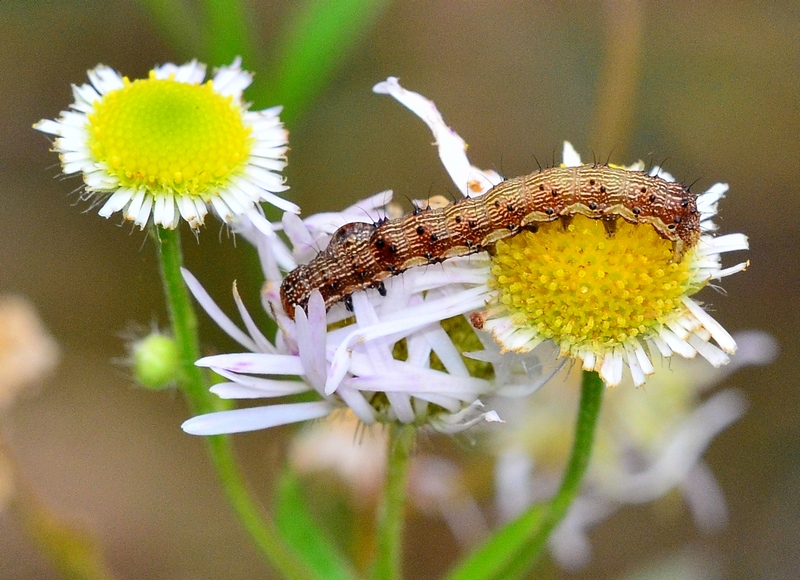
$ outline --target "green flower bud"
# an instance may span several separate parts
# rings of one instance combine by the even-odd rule
[[[179,367],[179,358],[177,346],[174,340],[170,337],[155,332],[133,344],[133,366],[135,379],[143,386],[150,389],[161,389],[169,387],[176,381]]]

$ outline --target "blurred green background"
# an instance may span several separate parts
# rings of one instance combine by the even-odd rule
[[[383,9],[306,108],[291,112],[288,184],[305,214],[333,209],[391,187],[400,200],[454,190],[439,162],[426,126],[390,98],[371,94],[371,85],[391,75],[436,102],[447,122],[469,142],[472,162],[511,177],[536,170],[536,158],[549,163],[568,138],[585,157],[622,163],[651,158],[700,192],[718,180],[731,184],[719,219],[723,233],[744,232],[751,237],[750,270],[725,280],[725,294],[704,293],[718,319],[729,331],[756,328],[770,332],[781,342],[781,356],[771,367],[741,371],[725,382],[746,392],[751,407],[745,418],[717,438],[706,455],[727,499],[731,521],[724,532],[709,537],[696,530],[684,508],[677,517],[656,518],[653,505],[625,509],[593,530],[595,556],[588,568],[573,574],[551,569],[554,578],[621,578],[676,557],[703,564],[719,578],[800,578],[800,391],[798,387],[800,244],[798,181],[800,174],[800,4],[794,1],[567,2],[395,1]],[[77,179],[62,180],[46,138],[31,129],[33,121],[54,117],[71,102],[69,84],[86,82],[85,71],[102,61],[134,79],[165,60],[182,62],[193,54],[168,42],[136,1],[2,1],[0,10],[0,292],[24,294],[34,301],[64,350],[62,364],[36,395],[20,402],[2,421],[24,473],[52,506],[96,531],[119,578],[263,578],[266,569],[229,511],[206,458],[203,441],[179,431],[189,411],[176,393],[150,393],[135,388],[123,364],[126,334],[166,323],[152,242],[117,219],[104,220],[69,192],[81,185]],[[226,310],[234,312],[229,284],[239,278],[248,302],[257,310],[258,281],[248,274],[248,257],[213,219],[197,243],[186,237],[187,264]],[[406,554],[408,578],[434,578],[458,552],[443,523],[412,514]],[[8,512],[0,514],[0,578],[55,578],[53,571],[22,534],[17,521]],[[276,430],[235,437],[254,487],[267,499],[282,456],[283,431]],[[268,63],[283,22],[292,17],[295,3],[252,0],[246,7],[258,62]],[[202,315],[203,344],[221,352],[235,347]]]

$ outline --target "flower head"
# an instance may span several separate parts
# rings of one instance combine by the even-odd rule
[[[298,212],[298,207],[274,194],[287,190],[279,173],[286,165],[287,133],[279,119],[280,107],[251,112],[242,100],[242,91],[251,83],[251,75],[240,68],[240,58],[229,66],[220,68],[211,80],[203,82],[206,67],[196,61],[180,66],[167,64],[154,68],[146,79],[129,80],[107,66],[101,65],[88,72],[90,83],[73,87],[74,103],[56,120],[41,120],[33,128],[56,136],[53,150],[59,153],[64,174],[81,173],[85,186],[85,197],[102,204],[98,213],[105,218],[121,211],[124,218],[143,228],[152,216],[153,224],[175,229],[181,217],[196,229],[203,224],[209,205],[225,224],[252,213],[258,201],[268,202],[286,211]]]
[[[247,332],[243,332],[226,316],[188,272],[184,276],[195,297],[214,320],[249,352],[205,357],[196,364],[211,368],[229,381],[214,386],[211,391],[224,398],[291,398],[303,394],[303,401],[214,413],[189,419],[182,427],[191,434],[211,434],[247,431],[324,417],[338,410],[350,409],[364,425],[391,422],[428,426],[443,432],[455,432],[479,423],[499,421],[495,412],[483,410],[480,397],[494,390],[495,381],[470,373],[469,364],[443,326],[443,321],[460,324],[474,335],[463,315],[483,304],[480,288],[454,302],[450,296],[480,276],[468,258],[409,273],[386,283],[386,298],[375,291],[354,295],[351,313],[341,303],[327,311],[319,291],[312,293],[306,310],[298,309],[293,320],[283,309],[278,290],[285,271],[293,269],[299,259],[308,258],[327,243],[340,225],[373,217],[376,221],[385,218],[390,192],[376,195],[340,213],[319,214],[303,220],[292,214],[284,214],[283,224],[272,224],[270,234],[250,222],[239,223],[237,231],[258,247],[266,279],[262,294],[266,312],[277,322],[278,334],[271,342],[256,327],[234,288],[234,297]],[[523,381],[525,385],[539,385],[540,370],[530,366]],[[287,245],[276,233],[282,230],[291,242]]]
[[[737,346],[727,331],[709,315],[692,296],[709,283],[745,269],[746,261],[726,269],[721,266],[722,253],[748,249],[747,237],[740,233],[714,237],[715,227],[711,220],[728,185],[717,183],[696,199],[700,232],[683,245],[666,237],[653,219],[638,220],[635,209],[598,219],[583,216],[592,205],[560,220],[536,223],[536,231],[525,231],[494,243],[489,274],[485,280],[485,307],[471,317],[476,326],[490,332],[504,352],[527,353],[544,342],[554,342],[561,356],[581,360],[584,369],[597,371],[609,386],[620,384],[625,366],[629,369],[635,385],[641,385],[655,370],[651,357],[656,352],[667,358],[675,353],[690,359],[699,354],[715,366],[726,364]],[[468,164],[464,141],[445,125],[434,105],[418,94],[402,88],[394,77],[375,86],[375,92],[390,94],[422,118],[434,132],[441,157],[452,178],[465,196],[481,195],[501,179],[492,172],[484,172]],[[564,144],[564,167],[581,167],[581,159],[569,143]],[[672,183],[673,177],[656,167],[647,174]],[[623,169],[643,176],[643,162]]]
[[[701,458],[716,436],[741,417],[747,406],[744,396],[736,390],[729,389],[707,394],[710,390],[737,369],[752,365],[766,365],[774,360],[778,349],[775,339],[763,332],[749,331],[735,335],[740,347],[727,367],[712,368],[695,360],[677,360],[667,372],[655,375],[645,389],[620,388],[612,390],[605,398],[596,433],[592,460],[580,495],[552,537],[549,546],[560,563],[569,568],[581,567],[590,559],[591,545],[587,535],[591,527],[626,504],[639,504],[658,500],[672,490],[679,490],[699,529],[712,531],[721,528],[726,522],[725,500],[711,470]],[[505,429],[491,432],[487,446],[496,458],[495,475],[497,506],[502,520],[513,519],[532,504],[549,498],[557,489],[570,454],[571,428],[580,391],[578,374],[572,371],[555,385],[551,383],[538,391],[536,396],[510,406],[502,399],[493,402],[507,422]]]
[[[493,254],[455,257],[385,279],[373,290],[357,291],[341,302],[326,304],[319,290],[308,284],[307,302],[288,312],[278,292],[285,273],[310,260],[327,246],[335,232],[346,237],[357,226],[336,232],[342,225],[371,219],[373,227],[385,221],[389,194],[379,194],[341,213],[322,214],[303,220],[286,213],[282,224],[258,227],[256,219],[239,225],[238,231],[259,248],[266,279],[263,296],[266,309],[280,328],[274,343],[265,339],[235,296],[249,333],[243,333],[218,308],[189,274],[186,280],[205,309],[251,353],[210,357],[199,361],[232,381],[213,389],[223,397],[276,397],[314,390],[320,400],[221,413],[191,419],[183,428],[196,434],[248,430],[327,415],[343,405],[352,409],[362,422],[434,423],[443,429],[470,423],[482,395],[496,390],[509,395],[532,392],[550,376],[537,353],[554,349],[562,358],[582,358],[584,368],[598,371],[609,386],[620,383],[626,362],[636,386],[655,370],[646,348],[666,356],[676,353],[692,359],[698,352],[716,366],[725,364],[736,343],[690,296],[711,281],[744,269],[745,263],[722,270],[720,254],[748,248],[744,235],[713,237],[711,218],[726,187],[718,183],[696,201],[704,234],[678,254],[651,224],[621,225],[612,237],[601,221],[577,217],[565,228],[563,223],[495,244]],[[445,124],[435,105],[420,95],[403,89],[394,77],[375,86],[374,91],[392,95],[421,117],[433,131],[443,163],[464,197],[481,196],[503,180],[498,174],[473,167],[466,158],[466,143]],[[492,332],[468,331],[478,348],[469,353],[457,335],[467,315],[476,328]],[[487,375],[470,371],[463,355],[490,366]],[[581,164],[576,152],[565,144],[565,166]],[[302,376],[302,384],[253,375]],[[288,246],[275,232],[282,229],[292,244]],[[302,273],[291,281],[302,284]],[[661,179],[673,179],[661,171]]]

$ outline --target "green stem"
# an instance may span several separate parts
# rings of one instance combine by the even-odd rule
[[[159,255],[162,278],[175,340],[178,346],[180,358],[179,384],[188,398],[192,410],[196,415],[211,412],[224,408],[219,399],[210,393],[203,371],[193,363],[200,357],[197,322],[189,295],[181,274],[182,256],[179,232],[158,227],[156,233],[159,244]],[[304,580],[315,577],[301,559],[283,541],[277,529],[250,492],[236,462],[230,438],[226,436],[212,436],[206,438],[210,456],[228,498],[245,529],[267,560],[286,578]]]
[[[141,7],[149,16],[159,33],[184,60],[198,57],[201,49],[201,39],[199,22],[188,2],[180,0],[138,0]]]
[[[552,532],[563,519],[580,491],[581,483],[589,465],[594,436],[605,386],[596,372],[584,372],[581,397],[571,454],[559,490],[549,502],[535,505],[520,516],[495,532],[485,543],[456,566],[447,576],[447,580],[505,580],[531,577],[530,570],[535,564]]]
[[[238,56],[242,57],[245,68],[254,67],[253,57],[255,52],[252,40],[252,18],[248,13],[247,6],[250,4],[239,0],[203,0],[201,3],[204,14],[203,37],[206,43],[206,52],[209,62],[217,66],[230,63],[234,57]]]
[[[597,373],[592,371],[583,371],[581,398],[574,439],[569,462],[560,487],[557,493],[548,503],[546,512],[538,529],[529,544],[534,561],[538,558],[552,532],[567,514],[569,508],[579,493],[583,479],[588,467],[592,450],[596,426],[599,415],[605,385]]]
[[[377,545],[377,556],[372,576],[374,580],[397,580],[401,578],[402,546],[404,523],[404,514],[407,497],[406,488],[409,467],[416,439],[417,430],[415,426],[392,425],[389,429],[388,454],[388,461],[383,500],[378,516]]]
[[[198,335],[198,325],[188,290],[185,286],[181,271],[182,261],[182,251],[179,231],[157,227],[157,236],[159,247],[160,269],[171,323],[175,341],[179,350],[179,371],[178,382],[188,397],[194,413],[207,413],[223,409],[220,399],[211,395],[208,390],[203,370],[194,364],[200,357],[200,351]]]

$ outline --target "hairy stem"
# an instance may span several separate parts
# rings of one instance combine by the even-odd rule
[[[178,383],[186,395],[192,410],[196,415],[223,409],[221,401],[209,392],[203,370],[193,364],[200,356],[197,322],[189,294],[181,275],[182,255],[180,237],[177,230],[169,230],[159,227],[157,233],[160,267],[174,338],[179,348],[180,364]],[[229,436],[217,435],[206,438],[209,454],[228,498],[242,524],[264,557],[286,578],[302,580],[315,577],[299,557],[282,539],[275,525],[249,490],[238,466]]]

